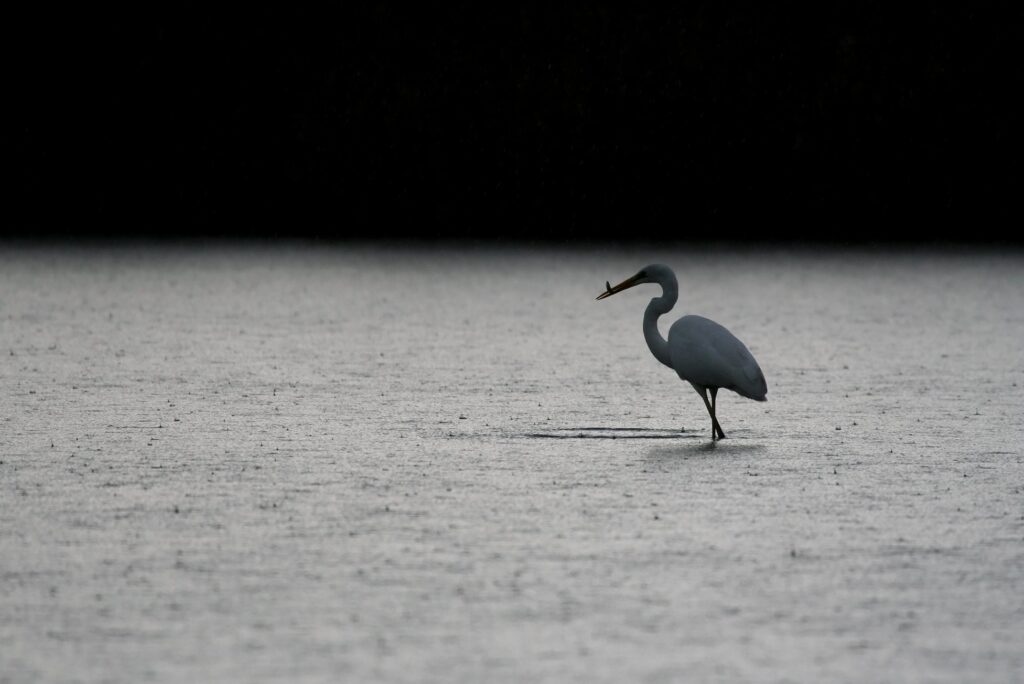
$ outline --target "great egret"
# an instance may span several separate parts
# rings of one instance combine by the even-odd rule
[[[760,367],[745,345],[724,327],[713,321],[697,315],[687,315],[680,318],[671,326],[667,343],[660,333],[657,324],[658,318],[672,309],[678,299],[678,282],[672,269],[662,264],[653,264],[645,267],[635,275],[613,287],[606,281],[606,291],[596,298],[600,300],[637,285],[648,283],[662,285],[662,296],[653,298],[646,308],[643,325],[644,335],[649,348],[657,360],[675,370],[681,379],[690,383],[702,398],[712,420],[712,440],[726,438],[716,416],[716,396],[720,388],[729,389],[744,397],[759,401],[766,401],[767,385]]]

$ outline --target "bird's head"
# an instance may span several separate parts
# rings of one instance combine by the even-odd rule
[[[674,274],[670,268],[662,264],[652,264],[645,267],[633,276],[614,286],[606,282],[606,290],[595,299],[600,300],[622,291],[641,284],[650,283],[664,284],[668,282],[675,282],[675,278]]]

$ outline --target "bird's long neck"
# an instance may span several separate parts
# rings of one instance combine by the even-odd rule
[[[661,282],[663,293],[661,297],[652,298],[645,311],[643,327],[645,339],[650,350],[657,360],[667,366],[672,367],[667,341],[660,333],[657,322],[659,317],[673,308],[678,298],[678,287],[674,277],[668,282]]]

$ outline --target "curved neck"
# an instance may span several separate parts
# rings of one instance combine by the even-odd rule
[[[669,282],[662,282],[663,293],[661,297],[657,297],[652,299],[645,310],[643,328],[645,339],[650,350],[657,360],[667,366],[672,367],[667,342],[660,332],[657,323],[659,317],[672,309],[678,299],[678,291],[677,284],[674,279]]]

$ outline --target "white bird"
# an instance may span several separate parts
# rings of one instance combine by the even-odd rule
[[[720,388],[729,389],[744,397],[759,401],[766,401],[767,385],[763,374],[756,360],[744,344],[723,326],[704,317],[693,315],[683,316],[671,326],[667,343],[658,330],[657,319],[672,309],[678,299],[678,282],[672,269],[662,264],[651,264],[632,277],[613,287],[606,281],[606,291],[596,298],[600,300],[637,285],[648,283],[662,285],[662,296],[653,298],[646,308],[643,325],[644,335],[649,348],[657,360],[673,369],[682,380],[689,382],[702,398],[712,420],[712,440],[726,438],[716,416],[716,395]]]

